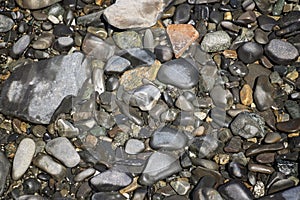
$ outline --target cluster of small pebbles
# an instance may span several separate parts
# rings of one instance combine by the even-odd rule
[[[0,199],[31,200],[86,200],[163,200],[300,200],[299,174],[300,128],[300,56],[300,0],[0,0]]]

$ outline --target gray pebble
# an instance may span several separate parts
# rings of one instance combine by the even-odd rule
[[[6,32],[10,30],[11,30],[15,23],[14,22],[12,19],[4,15],[0,15],[0,32]]]
[[[223,31],[218,31],[211,33],[207,33],[204,37],[201,43],[201,48],[206,52],[216,52],[228,49],[231,44],[231,39],[227,32]]]

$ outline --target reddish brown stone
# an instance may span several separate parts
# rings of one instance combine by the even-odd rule
[[[182,55],[185,50],[187,50],[192,43],[199,38],[199,34],[195,28],[192,25],[188,24],[172,24],[167,27],[167,32],[173,48],[174,53],[176,58],[178,58]]]

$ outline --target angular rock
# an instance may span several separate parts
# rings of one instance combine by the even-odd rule
[[[180,130],[168,127],[163,127],[163,128],[156,130],[153,134],[150,141],[150,145],[153,149],[168,150],[178,150],[184,148],[187,144],[188,140],[186,135]]]
[[[143,0],[138,1],[132,0],[120,0],[115,3],[104,10],[104,17],[107,19],[108,23],[120,29],[143,28],[151,27],[155,24],[163,11],[168,5],[172,0],[155,0],[151,1]]]
[[[291,43],[278,39],[272,39],[265,47],[265,53],[270,60],[277,64],[287,65],[290,64],[296,60],[298,59],[299,53],[296,47],[291,44]]]
[[[62,0],[16,0],[17,3],[20,7],[30,9],[38,9],[50,6],[50,5],[54,5],[53,4],[58,2]]]
[[[156,87],[150,84],[146,84],[146,85],[141,86],[133,91],[132,99],[137,106],[142,110],[144,111],[148,111],[152,109],[156,104],[161,95],[160,90]]]
[[[178,58],[182,55],[184,51],[188,49],[191,44],[196,40],[198,39],[199,35],[199,34],[195,28],[192,25],[188,24],[172,24],[167,26],[167,32],[173,48],[174,53],[176,58]]]
[[[80,161],[80,157],[73,146],[67,138],[63,137],[59,137],[49,141],[46,146],[45,149],[47,152],[49,154],[53,156],[62,162],[65,166],[70,167],[75,167]]]
[[[89,73],[89,65],[83,54],[79,52],[64,56],[59,56],[49,59],[25,65],[16,69],[9,78],[4,82],[0,98],[0,111],[5,114],[15,116],[36,123],[49,124],[53,114],[64,98],[71,95],[76,96],[78,92],[87,78]]]
[[[34,166],[35,165],[46,172],[51,175],[58,180],[60,180],[64,178],[66,174],[66,168],[52,159],[50,156],[43,154],[38,154],[33,161]]]
[[[231,38],[226,31],[217,31],[212,33],[207,33],[204,37],[201,43],[201,48],[206,52],[216,52],[228,49],[231,44]]]
[[[34,141],[33,140],[29,138],[24,138],[20,143],[18,147],[13,161],[12,174],[12,178],[15,180],[17,180],[21,178],[22,176],[27,170],[30,165],[34,155],[36,149],[36,145]]]
[[[143,185],[149,186],[153,184],[159,180],[166,178],[169,176],[178,172],[182,169],[181,168],[178,158],[177,158],[170,154],[166,153],[158,152],[154,152],[148,159],[148,160],[144,169],[139,179],[139,183]]]
[[[4,191],[6,183],[6,179],[9,174],[10,167],[10,163],[6,157],[1,151],[0,154],[0,195],[2,195]]]
[[[201,136],[194,139],[193,143],[189,146],[190,150],[200,158],[206,158],[204,157],[210,158],[215,152],[218,148],[220,144],[220,141],[219,141],[214,137],[210,135],[204,135],[206,136]]]
[[[275,90],[273,86],[269,81],[269,79],[267,76],[263,75],[262,75],[258,77],[256,81],[256,84],[253,96],[254,100],[255,103],[259,111],[264,111],[268,109],[274,104],[273,97]]]
[[[264,128],[264,122],[262,118],[257,115],[253,113],[250,113],[245,112],[241,113],[231,122],[230,127],[234,135],[238,135],[242,137],[247,139],[253,137],[258,136],[262,136],[264,135],[264,131],[263,126]]]
[[[197,69],[193,64],[192,61],[191,61],[181,58],[173,60],[172,60],[163,64],[158,72],[157,77],[158,80],[163,83],[172,85],[181,89],[189,89],[193,87],[198,84],[199,78],[199,73]]]
[[[155,55],[150,51],[146,49],[134,48],[130,48],[132,49],[127,49],[120,52],[118,54],[124,58],[125,58],[130,61],[131,65],[134,67],[146,66],[150,66],[154,64],[155,60]]]
[[[114,170],[108,170],[94,177],[90,180],[91,185],[98,191],[108,191],[106,192],[112,191],[116,191],[129,185],[132,181],[132,177],[123,172],[118,171]]]
[[[6,32],[12,29],[15,23],[14,22],[12,19],[4,15],[0,15],[0,32]]]
[[[130,62],[126,59],[119,56],[115,56],[115,55],[108,60],[105,66],[105,69],[104,69],[106,73],[121,73],[125,71],[130,65]]]

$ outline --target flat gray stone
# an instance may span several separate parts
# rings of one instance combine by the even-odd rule
[[[0,32],[6,32],[10,30],[11,30],[15,23],[14,22],[12,19],[4,15],[0,15]]]
[[[133,179],[128,175],[124,172],[122,172],[114,170],[108,170],[94,177],[90,180],[91,184],[96,190],[101,191],[116,191],[122,188],[127,186],[131,183]]]
[[[153,184],[159,180],[166,178],[180,171],[181,169],[180,162],[179,164],[179,159],[170,154],[166,153],[158,152],[154,152],[148,159],[147,163],[139,179],[139,183],[143,185],[149,186]]]
[[[120,29],[143,28],[151,27],[155,24],[163,11],[168,5],[172,0],[152,0],[154,1],[142,0],[137,1],[135,0],[118,0],[118,1],[104,10],[104,15],[108,22],[110,24]]]
[[[89,62],[85,60],[85,56],[81,53],[77,52],[66,56],[59,56],[22,66],[16,69],[8,79],[4,82],[0,98],[0,112],[29,121],[34,123],[49,124],[54,113],[64,98],[70,95],[76,96],[81,88],[84,82],[89,76]]]
[[[39,154],[34,158],[33,163],[36,166],[51,175],[58,180],[60,180],[64,178],[66,174],[66,168],[60,164],[53,160],[53,158],[47,155],[43,154]]]
[[[206,52],[216,52],[224,50],[229,48],[231,44],[231,38],[226,31],[217,31],[216,32],[208,33],[205,35],[201,43],[201,48]]]
[[[10,167],[10,163],[6,157],[1,151],[0,154],[0,197],[3,193],[5,188],[6,180],[7,177],[9,173]]]
[[[75,167],[80,161],[80,157],[79,155],[71,143],[67,138],[63,137],[59,137],[49,141],[46,146],[45,149],[47,152],[49,154],[53,156],[63,163],[65,166],[70,167]]]
[[[13,161],[12,174],[12,178],[15,180],[17,180],[21,178],[22,176],[27,170],[30,165],[34,155],[36,148],[35,142],[32,139],[28,138],[24,138],[20,143],[18,147]]]
[[[62,1],[60,0],[16,0],[16,2],[20,7],[30,9],[38,9],[42,8],[47,7],[57,2]]]
[[[165,84],[169,84],[179,88],[182,89],[189,89],[193,87],[198,84],[199,80],[199,74],[198,69],[194,66],[192,62],[182,58],[172,60],[163,64],[159,70],[157,75],[157,79],[161,82]]]

